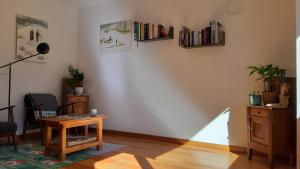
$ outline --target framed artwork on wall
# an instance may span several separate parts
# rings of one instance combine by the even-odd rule
[[[106,24],[100,25],[100,52],[103,53],[124,52],[133,50],[132,49],[132,21],[130,20],[125,20],[127,21],[123,21]]]
[[[48,26],[47,22],[42,20],[18,14],[17,17],[16,25],[17,29],[17,35],[16,56],[16,60],[17,60],[36,54],[36,49],[39,43],[46,42],[47,38]],[[46,63],[46,55],[39,55],[38,57],[34,57],[30,59],[29,60],[29,61]]]

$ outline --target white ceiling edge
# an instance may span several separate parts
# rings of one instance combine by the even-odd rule
[[[60,1],[72,6],[77,8],[81,8],[94,5],[99,4],[108,3],[106,2],[114,1],[112,0],[60,0]]]

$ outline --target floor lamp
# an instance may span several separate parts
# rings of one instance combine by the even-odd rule
[[[7,67],[9,67],[9,83],[8,100],[8,107],[12,106],[11,105],[11,75],[12,69],[11,69],[13,64],[26,60],[31,58],[42,54],[46,54],[48,53],[50,49],[48,44],[46,43],[40,43],[37,47],[37,54],[31,55],[33,56],[26,57],[19,60],[14,61],[0,67],[0,69]]]

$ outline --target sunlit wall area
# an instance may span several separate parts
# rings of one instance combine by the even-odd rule
[[[233,145],[246,147],[247,143],[246,108],[248,101],[248,95],[251,90],[256,90],[260,83],[256,81],[254,77],[248,78],[248,65],[267,64],[272,63],[289,70],[289,75],[295,76],[295,15],[293,10],[295,5],[292,1],[274,0],[243,0],[244,7],[238,14],[232,14],[227,11],[227,0],[185,0],[113,0],[104,4],[81,8],[78,12],[78,55],[79,67],[86,73],[86,88],[91,97],[91,106],[108,113],[109,117],[104,124],[106,129],[116,130],[192,140],[217,144]],[[175,39],[148,43],[140,43],[138,47],[133,40],[131,51],[118,53],[104,54],[99,50],[100,40],[100,25],[128,19],[151,23],[167,25],[173,25],[175,29]],[[218,20],[225,26],[226,38],[226,45],[221,47],[190,49],[183,49],[178,46],[178,36],[180,29],[184,25],[196,30],[208,25],[210,20]]]

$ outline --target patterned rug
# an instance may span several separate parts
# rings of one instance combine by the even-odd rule
[[[72,164],[72,163],[77,162],[84,160],[110,152],[124,147],[123,145],[104,143],[103,144],[102,150],[96,150],[96,148],[92,148],[77,152],[73,153],[67,155],[67,160],[63,161],[59,161],[56,157],[52,157],[44,156],[44,147],[39,144],[32,143],[23,144],[18,146],[18,152],[15,152],[11,146],[4,146],[0,147],[0,169],[55,169]]]

